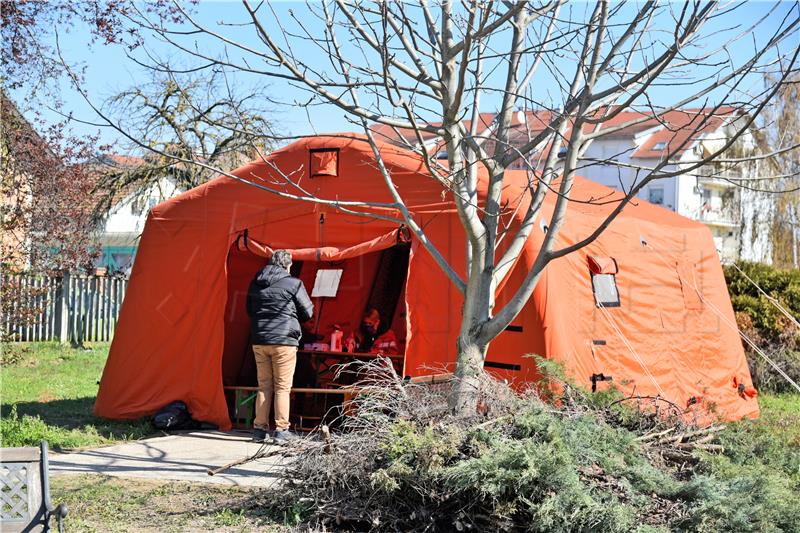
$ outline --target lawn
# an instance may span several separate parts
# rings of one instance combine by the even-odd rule
[[[70,511],[66,519],[66,529],[71,532],[159,532],[214,531],[224,532],[255,531],[277,532],[290,530],[282,523],[295,524],[299,517],[290,515],[273,516],[267,491],[225,486],[146,480],[136,480],[94,475],[69,475],[51,477],[51,491],[54,504],[65,503]]]
[[[0,444],[4,447],[37,445],[42,440],[47,440],[53,449],[69,449],[108,444],[122,440],[137,439],[154,433],[147,420],[126,422],[105,420],[93,416],[92,411],[100,377],[108,354],[109,344],[94,344],[85,349],[62,346],[56,343],[3,344],[0,396],[2,417],[0,424]]]

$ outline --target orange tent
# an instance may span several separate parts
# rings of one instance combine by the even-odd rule
[[[173,400],[184,400],[195,418],[227,428],[231,426],[222,384],[234,384],[248,362],[248,319],[243,306],[249,280],[264,265],[269,249],[290,248],[310,292],[316,269],[333,264],[344,271],[337,297],[324,303],[322,330],[333,320],[354,323],[365,308],[383,250],[393,250],[403,235],[390,208],[324,205],[292,197],[308,192],[326,200],[392,203],[368,143],[349,135],[315,137],[298,141],[234,172],[242,181],[223,176],[154,207],[148,217],[95,405],[95,414],[110,418],[134,418],[151,414]],[[721,267],[709,230],[704,225],[640,200],[626,209],[593,244],[549,264],[532,297],[513,324],[491,344],[485,367],[499,376],[521,384],[537,376],[533,353],[562,362],[568,375],[587,387],[606,388],[609,376],[622,391],[662,397],[681,406],[711,406],[725,420],[759,415],[750,378]],[[419,242],[412,238],[404,260],[401,253],[389,263],[400,264],[405,281],[391,326],[405,344],[404,374],[416,377],[453,367],[462,296]],[[416,155],[388,144],[381,144],[382,157],[408,207],[445,259],[463,273],[465,262],[464,234],[453,204]],[[565,224],[558,237],[559,246],[569,245],[590,234],[612,207],[614,190],[577,178]],[[527,246],[497,294],[498,305],[510,298],[531,266],[546,230],[545,222],[554,203],[551,193]],[[525,201],[528,182],[524,172],[511,172],[504,194],[511,226],[520,221],[515,206]],[[382,218],[365,218],[341,210],[370,211]]]

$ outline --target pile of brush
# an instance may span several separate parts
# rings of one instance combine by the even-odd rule
[[[764,484],[754,487],[745,473],[741,479],[733,468],[719,469],[732,478],[717,478],[711,465],[725,450],[717,438],[726,430],[720,425],[701,427],[678,415],[676,407],[661,399],[624,397],[612,391],[593,394],[571,385],[553,371],[540,386],[521,395],[485,375],[481,383],[479,410],[473,417],[452,417],[447,404],[448,386],[406,382],[395,374],[391,365],[378,362],[347,370],[359,373],[361,393],[330,433],[326,428],[300,441],[292,451],[280,489],[285,508],[301,515],[306,526],[325,530],[438,531],[524,530],[529,531],[620,531],[725,530],[739,524],[737,515],[770,511],[782,505]],[[794,515],[781,507],[780,520],[794,520]]]
[[[668,461],[681,465],[694,464],[698,461],[698,456],[694,452],[698,450],[713,453],[724,452],[724,446],[714,443],[717,434],[725,428],[721,425],[714,425],[704,428],[689,428],[676,425],[666,429],[647,433],[636,438],[637,442],[647,447]]]

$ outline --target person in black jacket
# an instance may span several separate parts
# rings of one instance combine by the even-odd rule
[[[247,297],[247,311],[251,318],[251,337],[257,368],[258,390],[255,407],[256,413],[252,439],[261,443],[267,439],[269,427],[268,417],[274,394],[275,427],[274,440],[278,442],[289,440],[294,437],[289,430],[290,394],[296,363],[296,355],[302,333],[301,324],[311,319],[313,314],[313,305],[302,282],[289,274],[292,261],[291,254],[286,250],[276,250],[267,265],[257,275],[250,285]]]

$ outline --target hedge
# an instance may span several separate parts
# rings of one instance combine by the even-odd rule
[[[769,299],[772,298],[795,317],[800,317],[800,269],[783,270],[759,263],[740,262],[736,265],[729,265],[724,268],[725,275],[739,328],[763,350],[796,382],[800,382],[800,328]],[[748,360],[755,386],[761,390],[779,392],[795,390],[772,366],[745,343]],[[745,274],[755,282],[769,297],[765,295],[746,278]]]

